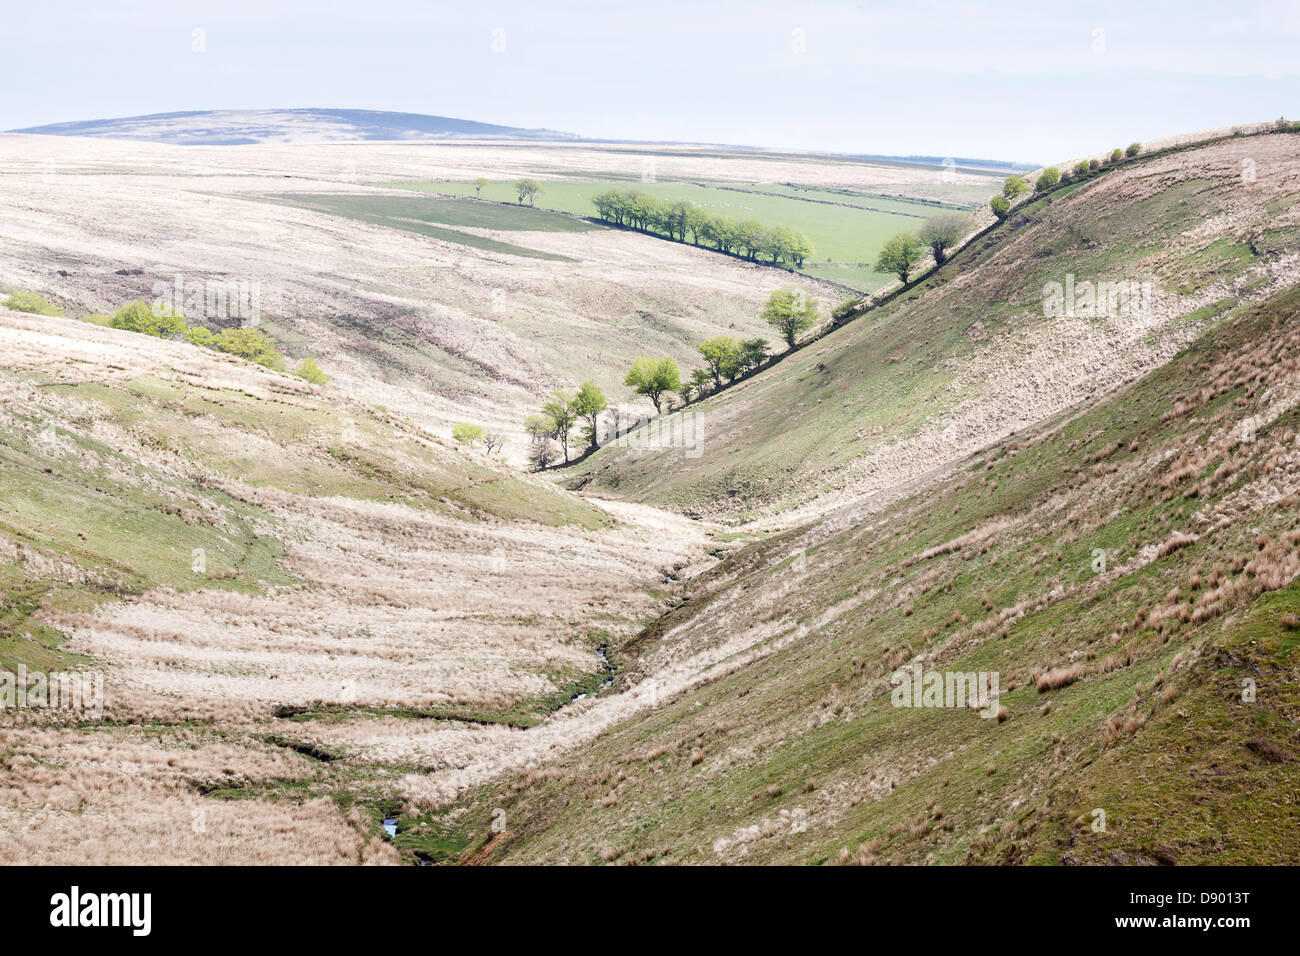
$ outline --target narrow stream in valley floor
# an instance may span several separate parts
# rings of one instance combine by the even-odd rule
[[[606,678],[603,682],[602,686],[607,687],[611,686],[616,670],[614,666],[609,660],[607,654],[608,644],[601,644],[596,649],[595,653],[604,666],[606,673]],[[571,704],[584,699],[589,695],[586,693],[579,693],[571,698],[569,702]]]

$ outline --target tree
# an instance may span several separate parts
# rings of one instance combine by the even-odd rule
[[[812,258],[815,253],[815,249],[809,240],[801,233],[790,230],[786,230],[790,235],[788,253],[795,267],[802,268],[806,260]]]
[[[739,363],[743,371],[748,371],[762,366],[769,359],[769,348],[767,340],[760,338],[741,341],[739,352]]]
[[[243,327],[224,329],[213,337],[212,344],[218,350],[244,358],[255,363],[274,370],[282,370],[284,366],[283,359],[270,338],[258,329]]]
[[[471,446],[483,440],[484,436],[484,431],[482,427],[471,423],[458,423],[453,427],[452,437],[458,444]]]
[[[1022,177],[1018,175],[1011,175],[1005,180],[1003,190],[1003,196],[1011,202],[1027,191],[1029,187],[1027,181]]]
[[[169,338],[183,333],[187,327],[183,313],[161,302],[151,305],[137,299],[119,308],[112,318],[112,327],[162,338]]]
[[[12,311],[47,316],[60,317],[64,315],[63,311],[43,297],[34,293],[19,291],[9,296],[3,306]]]
[[[661,405],[664,394],[681,392],[681,378],[679,366],[673,359],[667,357],[659,359],[640,357],[635,360],[625,379],[625,385],[634,388],[637,393],[649,397],[656,409],[657,414],[661,412]]]
[[[529,464],[537,471],[545,470],[557,457],[557,452],[554,442],[547,437],[531,444],[528,455]]]
[[[319,367],[315,360],[310,356],[303,359],[298,365],[293,374],[313,384],[323,384],[330,379]]]
[[[481,198],[481,191],[483,187],[490,184],[490,180],[484,177],[480,177],[475,180],[476,198]]]
[[[1041,173],[1036,182],[1035,189],[1038,193],[1056,186],[1060,180],[1060,175],[1059,170],[1054,167],[1048,167]]]
[[[715,388],[721,388],[721,377],[726,374],[730,378],[735,376],[728,374],[736,367],[739,354],[739,345],[733,337],[719,336],[707,340],[699,345],[698,349],[706,364]]]
[[[585,381],[581,385],[572,403],[572,412],[579,418],[584,419],[587,423],[587,430],[591,450],[595,450],[598,446],[598,418],[600,413],[608,407],[606,399],[602,391],[592,381]]]
[[[1142,144],[1138,142],[1133,142],[1125,149],[1126,156],[1131,158],[1137,156],[1140,152],[1142,148]]]
[[[573,409],[573,396],[557,390],[543,407],[542,412],[551,423],[550,437],[559,441],[562,447],[566,464],[569,458],[569,450],[568,445],[570,433],[576,420],[576,415]]]
[[[926,220],[919,232],[918,238],[929,247],[937,265],[942,265],[946,261],[948,249],[955,245],[966,234],[968,227],[968,221],[965,215],[958,213],[940,213]]]
[[[689,204],[684,201],[677,201],[665,207],[662,213],[662,222],[670,238],[677,239],[684,242],[688,216]]]
[[[875,267],[877,271],[895,273],[903,284],[907,283],[914,266],[924,255],[926,247],[912,232],[905,230],[897,233],[887,241],[880,253]]]
[[[691,374],[688,387],[694,390],[694,391],[699,398],[703,398],[708,392],[714,383],[713,377],[707,369],[694,369]]]
[[[1082,160],[1075,164],[1072,174],[1075,179],[1078,179],[1087,174],[1090,168],[1088,161]]]
[[[784,336],[787,346],[793,349],[798,335],[812,326],[819,317],[817,300],[809,298],[803,289],[792,287],[783,287],[774,291],[770,296],[760,316]]]
[[[536,195],[540,194],[543,190],[540,184],[534,180],[525,178],[519,181],[514,185],[518,196],[518,202],[522,205],[525,199],[528,199],[530,205],[534,205],[534,199]]]
[[[484,432],[482,439],[486,454],[493,455],[500,451],[504,445],[505,439],[503,435],[497,432]]]
[[[551,437],[554,431],[554,424],[546,415],[533,413],[527,416],[524,421],[524,428],[529,435],[531,442],[535,444]]]
[[[736,225],[736,244],[744,253],[745,257],[751,260],[755,260],[764,247],[767,240],[767,230],[762,224],[752,220],[747,220]]]
[[[626,201],[626,194],[619,190],[610,189],[600,193],[593,197],[592,201],[596,208],[598,218],[622,225],[625,217]]]
[[[1112,165],[1118,163],[1123,157],[1123,152],[1119,147],[1113,149],[1109,157],[1109,161]]]
[[[698,246],[704,239],[704,229],[709,217],[700,207],[691,204],[686,211],[685,229],[691,234],[691,243]]]
[[[1000,220],[1005,219],[1009,214],[1010,204],[1007,198],[1002,195],[996,195],[990,201],[990,208],[994,215]]]

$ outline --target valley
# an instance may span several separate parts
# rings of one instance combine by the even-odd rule
[[[102,673],[102,714],[33,707],[0,711],[0,861],[64,863],[593,864],[1081,864],[1295,862],[1300,584],[1300,131],[1261,124],[1134,154],[1018,196],[1003,216],[987,203],[1013,169],[958,166],[943,179],[924,164],[698,147],[485,140],[184,145],[25,134],[0,135],[6,226],[0,245],[0,660],[5,671]],[[652,411],[625,376],[642,355],[699,367],[703,341],[781,337],[761,316],[772,292],[793,284],[829,309],[791,351],[663,413],[697,428],[698,448],[605,445],[572,464],[533,471],[527,418],[554,392],[590,382],[629,414]],[[590,197],[613,186],[806,232],[818,259],[795,271],[596,221]],[[129,331],[115,314],[184,284],[256,290],[253,315],[184,310],[191,327],[256,330],[277,349],[278,366],[189,338]],[[962,212],[968,232],[940,265],[926,259],[905,284],[877,266],[887,238],[939,212]],[[993,706],[897,705],[898,673],[998,674]],[[1076,287],[1125,282],[1146,289],[1133,307],[1072,298]],[[470,422],[502,436],[499,451],[457,441],[454,428]],[[534,176],[542,189],[532,205],[512,200],[510,184]],[[1052,283],[1072,289],[1069,309],[1044,306]],[[322,376],[293,374],[312,358]]]

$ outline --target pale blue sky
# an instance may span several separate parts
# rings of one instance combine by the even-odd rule
[[[337,107],[400,110],[615,138],[702,141],[863,153],[928,154],[1048,161],[1177,132],[1300,114],[1300,0],[1189,2],[876,3],[646,0],[640,3],[551,0],[527,2],[335,2],[220,0],[216,2],[45,2],[9,6],[0,22],[0,130],[56,122],[192,109],[287,107]],[[194,30],[205,30],[206,51],[194,52]]]

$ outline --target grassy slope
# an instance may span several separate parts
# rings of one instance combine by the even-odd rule
[[[1021,205],[1010,219],[964,250],[908,293],[867,314],[760,375],[690,407],[701,419],[704,454],[688,458],[675,451],[651,454],[607,448],[584,462],[568,482],[696,514],[745,518],[755,507],[792,505],[836,484],[839,470],[882,443],[908,436],[928,420],[938,420],[954,400],[952,363],[970,358],[988,337],[1043,322],[1041,290],[1047,281],[1062,282],[1068,272],[1083,278],[1151,277],[1183,294],[1234,275],[1263,256],[1279,256],[1284,246],[1282,233],[1262,231],[1255,248],[1219,238],[1190,253],[1169,253],[1168,241],[1219,213],[1240,186],[1235,177],[1190,178],[1136,201],[1119,203],[1095,189],[1106,176]],[[1139,179],[1146,174],[1141,163],[1108,175]],[[1235,303],[1220,302],[1216,315]]]
[[[865,291],[885,286],[891,278],[870,267],[888,237],[903,228],[915,228],[923,217],[934,211],[926,206],[893,199],[863,197],[855,193],[856,203],[840,199],[829,193],[818,194],[818,203],[755,186],[754,191],[686,183],[607,180],[588,182],[547,181],[536,201],[537,206],[581,216],[593,216],[592,196],[611,188],[632,188],[667,201],[685,200],[713,213],[739,220],[753,219],[769,226],[782,225],[804,233],[817,251],[801,272]],[[398,183],[388,185],[458,196],[475,196],[475,184],[458,182]],[[512,183],[491,183],[482,189],[482,197],[500,204],[516,201]]]
[[[864,523],[846,515],[748,547],[690,586],[686,603],[647,631],[625,653],[650,657],[669,644],[696,646],[723,640],[735,621],[768,621],[776,639],[810,626],[808,635],[606,732],[590,746],[467,798],[459,830],[438,837],[470,843],[465,859],[499,861],[830,862],[1298,862],[1296,787],[1300,783],[1299,674],[1300,413],[1291,405],[1300,382],[1300,292],[1291,292],[1224,323],[1174,360],[1086,413],[989,449],[941,485]],[[1007,722],[981,719],[968,710],[891,708],[887,675],[927,651],[927,669],[1000,671]],[[1075,660],[1088,669],[1076,683],[1039,693],[1031,681],[1037,673]],[[1142,549],[1184,531],[1196,538],[1143,564]],[[510,827],[487,846],[486,823],[500,806]],[[1241,699],[1245,676],[1258,682],[1257,701]],[[1237,438],[1250,416],[1258,421],[1253,442]],[[1108,570],[1094,571],[1095,548],[1108,551]],[[807,546],[805,571],[793,567],[791,552]],[[1106,812],[1105,833],[1091,828],[1097,807]]]
[[[283,550],[279,528],[266,510],[225,486],[221,476],[237,476],[244,484],[306,495],[400,501],[457,515],[469,521],[498,519],[600,527],[609,523],[604,513],[537,483],[477,463],[430,442],[406,424],[324,391],[289,385],[278,398],[267,398],[233,388],[209,387],[162,370],[111,384],[1,369],[0,440],[0,665],[49,669],[65,659],[57,650],[61,635],[34,617],[41,607],[83,611],[100,600],[118,599],[160,584],[181,590],[199,587],[256,590],[292,581],[278,559]],[[208,572],[197,576],[191,569],[193,550],[204,550]]]
[[[363,194],[293,194],[276,198],[284,203],[381,226],[398,229],[486,251],[563,262],[575,261],[568,257],[476,235],[454,227],[460,226],[473,228],[523,232],[538,231],[582,232],[600,228],[592,224],[536,209],[521,207],[509,207],[455,200]]]

